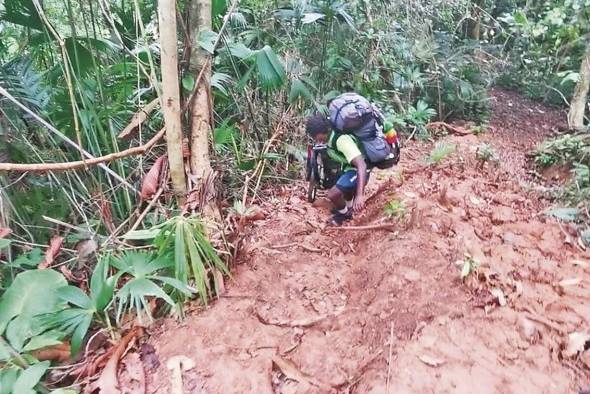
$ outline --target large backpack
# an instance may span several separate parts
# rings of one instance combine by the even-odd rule
[[[355,93],[345,93],[331,100],[328,105],[329,109],[330,119],[333,128],[337,134],[351,134],[355,135],[361,144],[362,150],[368,165],[374,167],[385,169],[391,167],[397,163],[398,157],[392,146],[386,141],[382,131],[383,127],[383,117],[376,107],[373,106],[367,99],[360,95]],[[335,147],[338,136],[332,140]]]

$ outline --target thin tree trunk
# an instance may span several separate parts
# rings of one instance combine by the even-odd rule
[[[584,116],[587,103],[587,99],[590,86],[590,44],[588,44],[585,53],[584,57],[582,60],[579,74],[579,78],[572,98],[568,115],[568,124],[571,130],[580,130],[584,128]]]
[[[200,48],[198,41],[200,32],[211,29],[212,7],[210,0],[190,0],[188,3],[190,40],[192,48],[189,63],[189,72],[197,78],[204,66],[205,67],[190,108],[191,158],[190,156],[191,172],[201,186],[212,171],[209,153],[209,136],[211,132],[211,116],[212,110],[210,96],[210,82],[211,72],[208,52]]]
[[[472,19],[468,25],[468,38],[478,41],[480,40],[481,28],[481,10],[479,4],[475,4],[472,13]]]
[[[173,191],[176,196],[179,206],[184,204],[186,193],[186,183],[183,160],[182,135],[182,130],[180,112],[180,94],[179,89],[176,14],[176,0],[158,0],[161,52],[162,94],[162,107],[166,129],[167,147]]]

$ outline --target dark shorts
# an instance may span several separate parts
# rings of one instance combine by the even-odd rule
[[[340,191],[345,192],[355,192],[357,185],[357,170],[350,170],[345,172],[341,175],[337,181],[336,186]],[[367,170],[366,182],[368,182],[370,175],[370,170]]]

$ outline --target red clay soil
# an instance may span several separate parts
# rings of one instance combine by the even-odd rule
[[[445,136],[441,141],[456,145],[456,151],[437,166],[426,163],[433,144],[415,142],[405,148],[399,168],[374,174],[370,183],[368,209],[351,224],[398,223],[395,231],[343,231],[324,228],[328,208],[306,204],[304,185],[296,185],[263,204],[268,219],[253,224],[223,296],[204,309],[192,312],[181,323],[170,319],[153,328],[142,358],[152,360],[147,366],[149,393],[165,393],[170,391],[170,372],[165,368],[167,359],[181,354],[193,360],[196,366],[182,375],[186,393],[575,393],[588,385],[590,333],[590,255],[579,247],[571,230],[541,214],[550,203],[539,198],[527,175],[525,153],[562,123],[565,115],[503,91],[493,92],[491,130],[483,135]],[[481,163],[475,158],[478,145],[492,143],[499,156],[498,162]],[[395,218],[386,217],[384,206],[394,199],[402,202],[405,209]],[[466,259],[480,263],[464,281],[460,275]]]

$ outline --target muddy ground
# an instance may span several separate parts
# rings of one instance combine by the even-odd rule
[[[552,203],[540,197],[538,184],[530,175],[525,153],[563,124],[564,114],[502,91],[495,91],[492,98],[493,113],[488,132],[478,135],[446,135],[438,140],[456,146],[456,151],[436,166],[426,162],[434,143],[414,141],[404,149],[400,167],[373,175],[369,186],[367,211],[351,224],[398,223],[393,231],[358,231],[326,230],[324,224],[328,214],[325,204],[308,205],[303,183],[279,190],[262,205],[268,219],[256,222],[250,229],[237,265],[222,297],[203,310],[193,312],[182,322],[167,320],[153,330],[147,348],[156,352],[148,355],[149,393],[169,393],[170,375],[164,364],[171,356],[184,355],[195,361],[195,368],[184,373],[185,392],[192,393],[554,393],[575,393],[588,385],[587,375],[590,365],[589,343],[590,297],[590,254],[581,249],[571,228],[541,214]],[[492,144],[499,158],[483,164],[477,158],[477,149],[482,143]],[[390,201],[401,201],[403,208],[391,219],[383,210]],[[464,281],[461,272],[466,260],[480,263]]]

